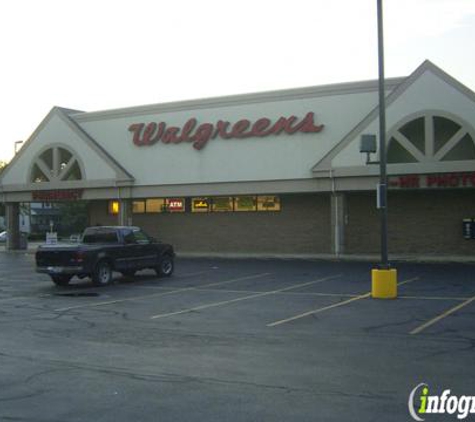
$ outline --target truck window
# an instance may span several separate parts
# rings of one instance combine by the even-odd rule
[[[132,244],[136,243],[134,235],[132,230],[128,229],[126,229],[122,231],[122,236],[125,244]]]
[[[83,243],[90,244],[117,244],[118,242],[117,232],[113,229],[102,228],[100,229],[93,229],[85,231],[83,239]]]
[[[149,244],[150,242],[150,240],[146,234],[140,230],[134,230],[134,235],[135,239],[138,244]]]

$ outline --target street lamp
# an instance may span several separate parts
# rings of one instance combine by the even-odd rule
[[[390,267],[388,260],[388,217],[387,194],[387,168],[386,143],[385,90],[384,59],[383,18],[383,11],[382,0],[377,0],[378,51],[378,77],[379,107],[379,162],[370,162],[370,153],[376,152],[376,137],[373,135],[362,135],[361,139],[360,150],[367,154],[367,164],[374,164],[379,163],[379,183],[377,189],[377,207],[380,211],[381,223],[381,261],[378,267],[372,270],[372,297],[382,299],[397,298],[397,273],[396,269]]]

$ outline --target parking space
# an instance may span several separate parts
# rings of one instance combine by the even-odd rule
[[[256,315],[253,326],[271,328],[287,325],[294,329],[317,320],[319,329],[326,329],[326,321],[331,322],[328,329],[335,330],[340,324],[346,330],[351,326],[360,331],[377,330],[377,325],[371,325],[370,321],[381,321],[380,327],[397,327],[397,333],[415,334],[437,330],[450,322],[459,322],[473,311],[472,304],[475,300],[475,283],[471,276],[471,265],[416,265],[400,264],[399,269],[399,296],[397,301],[376,301],[370,298],[369,265],[362,263],[345,263],[257,260],[253,261],[199,260],[182,260],[175,276],[158,280],[152,272],[144,271],[133,280],[116,275],[114,284],[106,288],[93,287],[88,280],[74,280],[68,288],[60,289],[51,284],[46,276],[34,274],[31,254],[8,255],[8,265],[1,270],[0,304],[18,309],[27,302],[43,312],[50,312],[64,316],[69,312],[88,311],[92,309],[125,309],[138,319],[162,321],[169,318],[192,316],[194,320],[207,314],[223,313],[224,308],[230,308],[229,317]],[[335,315],[341,324],[334,323]],[[455,323],[452,331],[459,331]]]
[[[173,278],[157,279],[152,272],[144,271],[133,280],[116,275],[114,285],[104,288],[93,287],[88,280],[75,280],[68,288],[60,289],[51,284],[47,276],[34,274],[30,254],[19,255],[6,255],[12,265],[1,270],[0,302],[5,307],[21,313],[22,306],[35,306],[38,312],[51,313],[65,318],[69,314],[97,310],[126,312],[137,320],[151,320],[163,324],[168,319],[186,324],[189,319],[217,319],[219,324],[229,317],[228,328],[232,328],[235,320],[247,319],[253,330],[271,328],[297,329],[316,322],[319,330],[347,331],[352,327],[355,332],[384,331],[388,333],[408,334],[412,335],[435,332],[448,327],[449,332],[463,334],[459,329],[471,331],[471,323],[463,324],[464,319],[471,320],[475,298],[475,283],[470,274],[471,265],[416,265],[400,264],[399,269],[399,296],[397,301],[376,301],[370,298],[369,264],[262,260],[249,261],[203,260],[182,260]]]
[[[64,289],[54,286],[46,276],[34,273],[32,254],[4,254],[0,255],[0,322],[2,329],[0,344],[0,402],[0,420],[101,420],[96,414],[116,415],[116,420],[154,420],[158,411],[165,420],[343,420],[347,411],[358,416],[358,420],[384,419],[391,421],[408,420],[407,398],[412,388],[422,381],[473,396],[473,355],[475,341],[475,281],[472,264],[398,264],[399,298],[393,301],[370,299],[370,264],[317,261],[178,259],[175,276],[160,279],[146,270],[132,280],[117,275],[113,285],[101,288],[95,287],[87,280],[77,280]],[[70,399],[52,410],[47,404],[57,395],[68,396],[64,388],[70,389]],[[71,376],[86,390],[73,396],[75,384]],[[46,416],[41,419],[34,416],[41,408]]]

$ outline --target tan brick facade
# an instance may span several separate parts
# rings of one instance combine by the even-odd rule
[[[282,211],[276,212],[185,213],[149,214],[133,214],[133,224],[142,227],[151,235],[163,241],[172,243],[178,252],[265,254],[306,254],[329,253],[331,249],[330,208],[329,194],[314,194],[310,195],[281,195]],[[90,224],[117,224],[117,217],[107,214],[107,204],[104,200],[91,203],[90,211]]]
[[[475,251],[475,240],[465,240],[462,235],[462,218],[475,217],[475,191],[461,190],[412,191],[404,192],[390,191],[388,199],[388,220],[389,234],[388,245],[390,253],[423,255],[432,254],[457,255],[473,255]],[[374,194],[366,193],[352,193],[347,195],[347,203],[348,223],[346,229],[346,253],[378,253],[380,245],[380,223],[379,216],[375,207],[375,199]]]
[[[133,224],[142,227],[150,234],[158,239],[174,244],[179,252],[262,254],[328,254],[332,252],[330,194],[311,194],[305,195],[281,195],[282,208],[281,212],[185,213],[151,214],[133,214]],[[429,255],[433,254],[456,255],[473,255],[475,251],[475,240],[465,240],[462,235],[462,218],[475,217],[475,193],[471,190],[431,191],[389,191],[389,254]],[[350,254],[380,253],[380,220],[375,204],[375,197],[372,192],[346,193],[346,219],[343,253]],[[90,204],[90,224],[118,225],[118,217],[107,214],[107,201],[95,201]]]

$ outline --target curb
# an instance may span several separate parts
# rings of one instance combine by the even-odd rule
[[[370,262],[377,263],[381,260],[379,254],[369,254],[365,255],[359,254],[338,255],[326,254],[283,254],[261,253],[224,253],[212,252],[208,253],[196,252],[178,252],[177,256],[181,258],[202,259],[233,259],[238,260],[243,259],[261,259],[321,261],[346,262]],[[475,256],[423,255],[390,255],[390,262],[395,263],[452,263],[475,264]],[[28,254],[33,255],[36,251],[37,247],[43,243],[30,245],[28,249],[22,250],[6,251],[4,245],[0,246],[0,253],[13,254]]]

